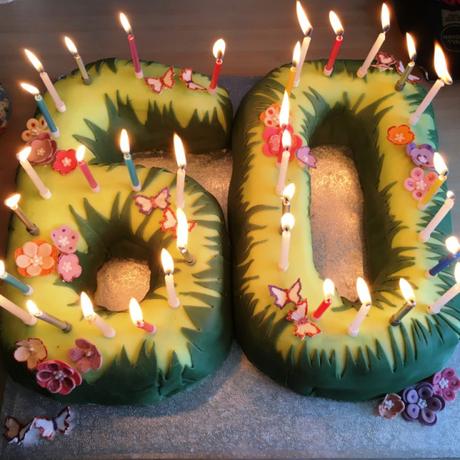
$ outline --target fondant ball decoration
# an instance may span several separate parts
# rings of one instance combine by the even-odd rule
[[[0,134],[6,128],[10,115],[10,102],[7,94],[5,89],[4,89],[2,85],[0,85]]]
[[[39,238],[31,237],[17,218],[12,218],[6,262],[7,270],[14,274],[20,269],[34,290],[33,299],[41,310],[73,325],[68,334],[42,320],[30,328],[1,308],[2,338],[6,360],[11,376],[29,387],[68,401],[110,404],[151,404],[184,389],[209,374],[221,364],[228,351],[231,338],[228,241],[221,209],[214,198],[188,176],[185,185],[185,210],[190,226],[189,243],[196,260],[195,266],[188,265],[176,247],[176,223],[175,217],[176,177],[174,173],[154,168],[136,167],[142,190],[139,194],[132,192],[127,169],[117,143],[121,128],[127,128],[132,138],[132,151],[171,148],[173,131],[181,134],[189,153],[211,151],[228,146],[232,108],[227,92],[220,87],[214,96],[203,90],[190,90],[179,78],[180,69],[175,69],[174,84],[159,93],[153,92],[146,82],[135,78],[132,65],[126,61],[106,60],[87,66],[93,80],[91,85],[84,85],[76,71],[56,82],[56,88],[68,108],[65,113],[57,112],[47,94],[45,98],[60,130],[58,149],[75,149],[81,142],[89,148],[86,157],[92,173],[100,186],[100,192],[94,194],[79,169],[63,176],[52,169],[51,164],[34,166],[36,171],[52,193],[51,200],[42,199],[25,173],[20,170],[17,186],[23,211],[41,229]],[[148,266],[150,278],[146,284],[147,291],[132,293],[140,302],[144,323],[155,327],[148,331],[133,324],[126,306],[117,306],[110,311],[94,302],[95,312],[117,335],[107,339],[96,326],[82,317],[79,298],[80,292],[87,292],[95,301],[97,288],[104,290],[107,286],[98,286],[98,270],[120,259],[133,259]],[[174,309],[169,306],[160,256],[161,248],[167,248],[175,261],[174,279],[181,306]],[[2,294],[22,308],[26,298],[16,289],[3,283]],[[36,347],[24,345],[14,356],[18,341],[40,339],[43,347],[39,360],[36,356]],[[162,75],[168,67],[153,63],[143,63],[145,75]],[[204,85],[209,81],[206,77],[190,73],[190,78]],[[118,287],[126,286],[126,280],[120,280]],[[146,213],[145,202],[152,204]],[[24,361],[34,364],[30,370]]]
[[[367,274],[373,303],[356,337],[347,333],[361,305],[353,298],[333,297],[331,307],[316,321],[310,316],[323,300],[323,282],[314,265],[310,216],[310,176],[304,164],[292,155],[286,182],[296,184],[291,206],[296,225],[291,230],[292,245],[287,271],[279,270],[281,201],[275,190],[279,172],[280,146],[280,129],[266,123],[267,110],[280,105],[288,78],[289,67],[274,69],[245,96],[234,123],[232,144],[234,161],[229,203],[233,256],[235,330],[243,350],[254,364],[277,381],[302,394],[353,400],[361,400],[400,390],[432,374],[441,368],[457,345],[460,322],[460,305],[457,298],[437,315],[429,315],[428,306],[454,283],[451,273],[427,280],[425,273],[446,252],[442,243],[452,230],[450,218],[444,219],[428,243],[421,243],[418,233],[442,205],[443,200],[435,199],[425,211],[418,210],[417,203],[404,184],[414,166],[412,159],[406,152],[401,131],[397,144],[388,139],[388,128],[407,125],[409,117],[426,93],[421,86],[408,84],[402,93],[394,90],[398,75],[395,71],[381,72],[372,68],[365,79],[355,78],[360,62],[336,61],[332,78],[323,76],[324,61],[317,61],[304,64],[301,85],[291,92],[289,130],[309,147],[330,144],[350,146],[363,191],[363,219]],[[390,326],[390,318],[405,304],[397,286],[400,277],[407,279],[415,289],[417,305],[398,327]],[[437,146],[437,135],[432,111],[427,111],[413,130],[416,143]],[[341,222],[334,222],[336,230],[341,232]],[[407,143],[412,142],[412,136],[406,135]]]

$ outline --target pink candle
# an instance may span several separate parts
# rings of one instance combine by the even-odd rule
[[[332,74],[335,62],[343,42],[343,35],[344,31],[340,20],[334,11],[330,11],[329,16],[331,24],[336,36],[333,46],[330,53],[328,61],[324,69],[324,74],[329,77]]]
[[[327,309],[331,306],[332,302],[332,296],[334,295],[335,287],[333,282],[329,279],[325,279],[323,285],[324,296],[323,300],[314,312],[313,311],[312,317],[317,320],[320,319]]]
[[[132,322],[138,328],[143,330],[149,334],[154,334],[157,330],[156,326],[145,321],[144,322],[142,310],[139,304],[135,298],[131,298],[129,304],[129,310]]]
[[[93,192],[99,192],[100,190],[99,184],[97,182],[91,172],[88,165],[84,160],[85,151],[85,147],[81,144],[77,149],[76,156],[78,163],[79,167],[81,171],[85,177],[89,185]]]
[[[136,77],[140,79],[143,78],[143,72],[140,63],[135,37],[132,30],[131,26],[127,17],[122,11],[119,15],[119,19],[123,28],[127,34],[129,47],[134,68]]]
[[[212,92],[217,88],[218,80],[223,62],[223,57],[225,53],[225,49],[226,45],[224,39],[219,39],[214,43],[213,50],[213,54],[216,59],[214,67],[210,84],[208,88],[209,91]]]

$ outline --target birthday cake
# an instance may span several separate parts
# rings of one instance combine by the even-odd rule
[[[108,58],[86,66],[93,82],[86,86],[76,71],[55,82],[56,89],[67,107],[65,113],[57,111],[48,93],[43,97],[61,136],[54,138],[40,114],[30,121],[22,137],[28,144],[17,179],[17,191],[20,195],[19,212],[26,225],[16,216],[11,219],[7,254],[2,276],[9,277],[1,286],[2,306],[14,304],[22,310],[21,319],[2,308],[2,338],[5,361],[12,378],[32,388],[67,401],[113,404],[150,404],[183,390],[208,375],[220,365],[228,351],[232,335],[229,284],[229,245],[222,212],[215,198],[190,177],[186,177],[179,210],[176,174],[162,169],[137,166],[128,169],[117,140],[125,127],[131,139],[131,150],[136,152],[166,150],[172,147],[174,133],[182,138],[187,154],[216,151],[228,146],[232,109],[227,92],[219,87],[213,95],[207,91],[208,77],[180,69],[149,62],[142,62],[145,79],[135,79],[132,63]],[[42,181],[41,195],[27,173],[27,160]],[[86,158],[76,158],[76,151],[79,144],[87,147]],[[179,227],[185,215],[185,231],[179,244]],[[8,203],[16,213],[18,196],[13,196]]]
[[[451,219],[446,216],[432,233],[424,229],[445,203],[447,188],[443,179],[441,191],[430,201],[428,195],[439,179],[433,169],[438,141],[433,111],[427,110],[415,126],[410,126],[409,118],[427,93],[420,85],[407,83],[403,91],[396,91],[395,86],[400,77],[392,60],[384,56],[363,78],[356,77],[361,61],[337,61],[331,78],[324,75],[324,61],[304,63],[300,85],[290,94],[289,123],[282,122],[283,95],[291,70],[286,66],[273,70],[250,90],[239,107],[233,129],[233,173],[229,198],[229,213],[233,253],[235,334],[248,358],[268,376],[300,393],[349,400],[363,400],[404,389],[440,370],[459,342],[460,302],[456,297],[441,308],[437,298],[455,284],[451,269],[436,276],[425,276],[437,260],[449,254],[443,243],[451,234]],[[334,280],[339,271],[352,277],[353,267],[346,240],[354,237],[350,221],[357,218],[352,211],[345,213],[339,209],[348,206],[352,187],[337,166],[332,165],[327,178],[320,173],[326,158],[316,158],[311,148],[330,144],[348,147],[362,190],[363,276],[357,284],[361,289],[360,302],[355,290],[342,294],[327,278]],[[294,184],[296,193],[275,191],[286,150],[289,163],[285,184]],[[333,182],[330,190],[338,189],[343,196],[338,210],[328,202],[332,200],[319,181]],[[314,245],[313,230],[330,235],[330,245]],[[283,243],[286,236],[291,240],[290,256],[283,259]],[[320,274],[316,263],[332,255],[332,261]],[[323,213],[322,227],[312,225]],[[458,242],[453,241],[454,253],[458,253]],[[290,132],[289,143],[283,138],[286,131]],[[320,195],[312,196],[313,184]],[[446,172],[442,168],[438,173],[444,179]]]

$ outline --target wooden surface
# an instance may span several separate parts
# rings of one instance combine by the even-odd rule
[[[93,0],[16,0],[9,4],[0,5],[0,79],[10,93],[15,111],[7,132],[0,138],[0,201],[14,190],[15,152],[21,147],[20,134],[28,117],[34,112],[33,99],[18,89],[18,80],[27,80],[41,85],[37,74],[23,56],[22,48],[28,47],[37,52],[51,76],[57,76],[74,69],[74,62],[62,43],[63,33],[69,34],[76,42],[83,59],[87,62],[104,57],[129,57],[126,37],[118,22],[117,13],[122,9],[128,14],[136,34],[140,57],[189,67],[209,73],[212,65],[211,46],[214,40],[222,35],[228,43],[223,72],[228,75],[262,75],[282,63],[290,61],[293,45],[301,36],[295,14],[295,1],[287,0],[134,0],[127,2],[116,0],[97,1]],[[328,19],[328,8],[336,9],[343,21],[345,28],[345,40],[340,57],[353,58],[364,58],[378,32],[380,2],[367,0],[328,1],[322,0],[308,0],[308,14],[315,28],[308,58],[327,57],[333,38]],[[435,105],[439,126],[442,150],[447,153],[451,170],[451,186],[455,191],[460,173],[460,160],[457,155],[456,131],[460,102],[460,85],[441,90]],[[399,55],[405,56],[402,37],[394,20],[384,48]],[[5,248],[7,210],[0,204],[0,255]]]

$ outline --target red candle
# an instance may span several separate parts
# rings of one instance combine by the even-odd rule
[[[321,318],[321,317],[330,306],[332,303],[332,297],[334,293],[335,289],[334,283],[329,279],[325,279],[323,284],[324,298],[323,300],[314,312],[313,311],[312,317],[317,320]]]
[[[85,177],[89,185],[93,192],[99,192],[100,190],[99,184],[97,182],[91,172],[88,165],[84,160],[85,151],[85,147],[81,144],[77,149],[76,154],[76,158],[78,162],[79,167],[81,171]]]
[[[157,330],[156,326],[144,321],[142,311],[140,306],[136,299],[131,298],[129,304],[129,310],[132,322],[137,328],[141,329],[150,334],[154,334]]]
[[[216,59],[214,67],[210,84],[208,88],[209,92],[214,92],[217,86],[219,76],[223,62],[223,57],[225,52],[226,45],[224,39],[218,39],[213,46],[213,54]]]
[[[329,16],[330,22],[333,29],[336,35],[336,37],[330,53],[328,61],[324,68],[324,75],[329,76],[333,73],[334,65],[343,41],[343,36],[344,30],[339,18],[334,11],[330,11]]]
[[[143,72],[141,67],[136,44],[135,37],[132,30],[131,26],[127,17],[122,11],[119,15],[119,19],[121,24],[123,28],[127,34],[129,47],[134,68],[136,77],[140,79],[143,78]]]

